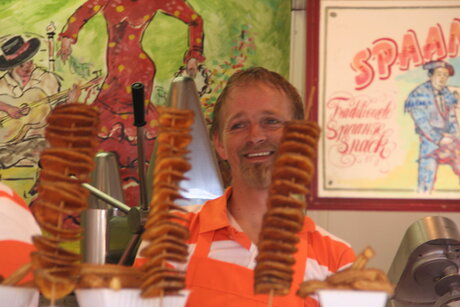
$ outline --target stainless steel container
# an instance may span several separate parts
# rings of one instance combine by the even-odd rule
[[[194,80],[189,77],[177,77],[171,82],[168,98],[168,106],[180,109],[188,109],[193,111],[195,115],[191,133],[193,139],[187,148],[191,151],[187,156],[192,166],[191,170],[183,175],[189,179],[180,182],[180,186],[183,190],[181,195],[186,199],[178,203],[182,205],[200,204],[209,199],[213,199],[222,195],[224,191],[223,183],[214,150],[212,146],[196,88]],[[148,181],[147,187],[151,187],[153,176],[153,170],[155,163],[155,149],[150,160],[147,182]],[[150,200],[152,191],[148,189]]]
[[[88,208],[82,214],[83,238],[81,242],[81,248],[84,262],[100,264],[107,263],[116,263],[123,252],[131,236],[131,233],[128,228],[126,214],[94,195],[90,195]],[[91,186],[102,192],[103,192],[122,203],[124,198],[121,183],[118,164],[114,153],[101,152],[96,155],[95,160],[96,165],[95,169],[91,175]]]

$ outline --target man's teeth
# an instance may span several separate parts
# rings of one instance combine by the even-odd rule
[[[247,157],[259,157],[266,156],[270,155],[270,152],[266,151],[268,152],[265,152],[253,153],[247,154]]]

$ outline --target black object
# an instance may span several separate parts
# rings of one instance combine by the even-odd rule
[[[144,93],[144,86],[142,83],[136,82],[131,85],[132,95],[133,100],[134,118],[134,125],[137,127],[141,127],[145,125],[146,124],[145,119]]]

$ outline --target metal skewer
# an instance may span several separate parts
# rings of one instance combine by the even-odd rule
[[[134,125],[136,126],[137,138],[138,166],[139,181],[140,191],[140,205],[143,210],[148,211],[147,192],[146,186],[145,165],[144,142],[144,127],[146,123],[144,113],[145,113],[144,100],[144,85],[141,83],[133,83],[132,86],[132,91],[134,114]]]
[[[114,198],[106,193],[105,193],[88,183],[82,183],[81,185],[87,189],[89,191],[95,196],[100,199],[106,202],[112,206],[118,209],[127,214],[128,214],[131,208],[125,204]],[[72,178],[77,179],[76,177],[72,176],[71,175]]]
[[[149,209],[147,198],[147,193],[145,169],[144,138],[144,127],[146,123],[145,121],[144,92],[144,85],[141,83],[134,83],[131,87],[132,91],[134,114],[134,125],[136,126],[137,138],[138,164],[139,183],[140,203],[140,208],[135,207],[131,209],[128,215],[128,222],[133,232],[133,235],[121,257],[118,263],[121,265],[125,264],[129,256],[136,247],[140,241],[144,226]]]

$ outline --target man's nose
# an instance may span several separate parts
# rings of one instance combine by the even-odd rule
[[[250,130],[250,135],[249,135],[251,142],[256,143],[260,143],[266,140],[266,131],[258,124],[252,124]]]

